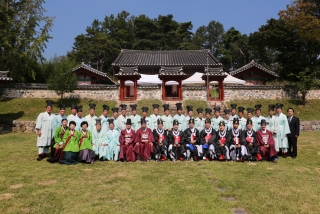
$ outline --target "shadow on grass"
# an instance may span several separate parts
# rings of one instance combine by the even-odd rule
[[[10,121],[19,119],[24,115],[24,111],[18,111],[20,112],[12,113],[4,114],[0,114],[0,122],[8,122]]]
[[[60,99],[59,98],[58,103],[55,104],[56,108],[57,106],[58,108],[61,103],[64,104],[65,104],[66,107],[70,107],[71,104],[76,104],[76,105],[80,104],[80,98],[74,97],[70,98],[66,98]]]
[[[295,105],[303,105],[303,101],[300,99],[289,99],[288,102]]]
[[[15,98],[0,97],[0,102],[7,102],[12,100],[13,99]],[[0,96],[1,96],[1,95],[0,94]]]

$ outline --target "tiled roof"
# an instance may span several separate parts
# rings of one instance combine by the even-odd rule
[[[206,75],[213,76],[227,76],[228,74],[227,72],[223,71],[223,68],[222,67],[218,68],[209,68],[209,72],[208,74],[207,69],[205,66],[204,71],[203,77],[204,76],[208,76]]]
[[[212,54],[209,50],[167,50],[163,51],[141,50],[121,50],[120,54],[112,64],[114,66],[206,66],[207,64],[211,67],[221,66],[222,64]]]
[[[232,76],[236,74],[240,73],[253,67],[255,67],[273,76],[278,77],[280,77],[276,73],[264,67],[253,60],[251,62],[247,64],[240,68],[230,72],[230,76],[231,74]]]
[[[138,68],[136,67],[120,67],[119,72],[115,75],[118,76],[141,76],[138,72]]]
[[[5,81],[12,81],[13,79],[7,76],[7,75],[9,71],[0,71],[0,80]]]
[[[116,84],[115,82],[108,77],[106,73],[102,72],[91,67],[87,65],[82,62],[82,63],[71,70],[74,72],[80,69],[84,69],[93,73],[102,77],[106,78],[112,83]]]
[[[187,75],[187,74],[183,72],[183,68],[181,67],[163,67],[163,65],[159,71],[159,75],[162,76],[183,76]]]

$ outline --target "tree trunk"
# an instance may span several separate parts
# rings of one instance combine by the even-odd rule
[[[304,107],[306,104],[306,93],[302,93],[302,100]]]
[[[63,98],[63,94],[64,96],[63,92],[60,97],[60,104],[62,104]]]

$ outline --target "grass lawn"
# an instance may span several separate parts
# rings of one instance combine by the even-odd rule
[[[303,132],[299,140],[299,154],[297,159],[280,159],[277,165],[269,162],[247,163],[221,162],[169,162],[157,163],[153,161],[149,163],[96,162],[92,165],[80,164],[69,166],[36,161],[37,151],[35,144],[36,136],[32,134],[21,134],[13,133],[0,135],[0,158],[1,162],[0,173],[0,213],[143,213],[232,213],[232,209],[237,208],[244,209],[248,213],[319,213],[320,178],[319,143],[320,132]]]

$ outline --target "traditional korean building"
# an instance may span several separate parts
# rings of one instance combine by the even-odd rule
[[[0,71],[0,84],[7,84],[11,83],[13,79],[7,76],[9,71]]]
[[[181,50],[161,51],[139,50],[121,50],[121,52],[112,64],[114,72],[120,81],[120,100],[127,100],[123,99],[128,95],[123,88],[125,88],[124,83],[127,80],[134,82],[134,86],[129,90],[134,90],[131,94],[136,95],[137,91],[136,82],[139,74],[147,74],[151,75],[158,74],[161,81],[162,79],[162,100],[182,100],[182,81],[197,72],[205,73],[205,68],[216,69],[220,72],[222,68],[222,64],[212,54],[209,50]],[[214,71],[212,69],[212,73],[209,74],[209,81],[218,81],[223,80],[225,76],[213,75]],[[175,82],[175,84],[166,85],[167,82],[171,82]],[[222,85],[222,93],[223,91],[223,82]],[[134,101],[136,98],[132,97]]]
[[[276,73],[264,67],[253,60],[251,62],[244,66],[240,68],[230,72],[230,76],[231,75],[235,77],[246,81],[246,84],[255,85],[265,85],[267,81],[271,81],[274,80],[279,77]]]
[[[91,67],[87,65],[82,62],[81,64],[72,69],[73,73],[74,71],[76,75],[78,80],[78,85],[85,85],[102,84],[115,85],[116,83],[109,78],[106,73],[102,72]]]

